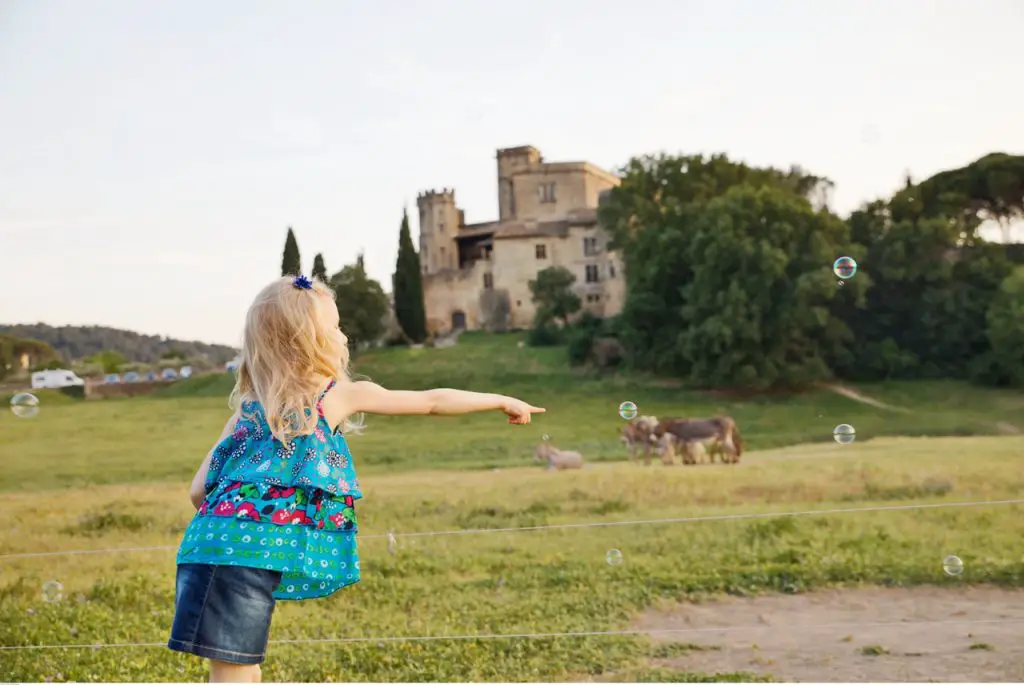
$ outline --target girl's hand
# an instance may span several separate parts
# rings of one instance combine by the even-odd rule
[[[535,407],[515,398],[506,398],[501,410],[508,416],[508,423],[514,425],[525,425],[530,423],[532,414],[537,413],[544,413],[546,409]]]

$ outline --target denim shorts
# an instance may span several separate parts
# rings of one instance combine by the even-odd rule
[[[281,582],[282,572],[238,566],[197,564],[180,564],[177,568],[175,614],[168,645],[170,649],[224,662],[245,665],[260,664],[265,658],[271,620],[275,604],[273,593]]]

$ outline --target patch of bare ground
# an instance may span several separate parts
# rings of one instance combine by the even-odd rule
[[[651,659],[648,667],[699,673],[747,672],[791,682],[1024,682],[1024,590],[1007,590],[989,587],[923,588],[829,590],[804,594],[718,599],[701,603],[661,606],[644,612],[630,628],[643,631],[676,630],[676,634],[652,634],[657,653],[671,656]],[[690,648],[670,649],[673,642]]]
[[[998,433],[1004,435],[1019,435],[1022,431],[1015,426],[1006,422],[998,422],[994,424],[994,426]]]
[[[907,412],[907,409],[886,404],[878,400],[865,395],[855,389],[840,385],[830,384],[820,384],[819,387],[857,402],[885,410],[903,412]]]

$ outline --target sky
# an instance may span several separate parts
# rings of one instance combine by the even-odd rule
[[[613,171],[641,153],[722,153],[757,165],[800,166],[836,182],[833,207],[843,215],[875,197],[891,195],[908,172],[917,180],[996,151],[1024,154],[1024,96],[1018,75],[1024,6],[1019,0],[630,0],[518,0],[514,2],[355,0],[180,0],[162,3],[133,0],[0,0],[0,276],[0,322],[108,326],[184,339],[238,345],[246,307],[264,283],[278,275],[287,227],[294,227],[306,271],[319,251],[332,274],[364,251],[367,270],[389,290],[403,208],[408,206],[416,243],[416,193],[432,188],[452,187],[469,223],[497,218],[495,150],[529,143],[551,161],[588,161]]]

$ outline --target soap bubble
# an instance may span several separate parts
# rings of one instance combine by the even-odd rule
[[[607,552],[606,556],[606,560],[609,565],[617,565],[622,563],[623,559],[622,553],[617,549],[612,549]]]
[[[851,278],[856,274],[858,267],[857,263],[852,257],[842,256],[835,260],[833,267],[833,271],[836,276],[843,280],[847,280]]]
[[[18,393],[12,397],[10,403],[12,412],[20,418],[34,418],[39,412],[39,401],[35,396],[30,393]]]
[[[856,435],[854,427],[848,424],[841,424],[834,427],[833,435],[836,442],[840,444],[849,444],[855,441]]]
[[[545,442],[549,442],[550,440],[550,436],[546,433],[542,435],[542,440]]]
[[[631,420],[637,416],[638,410],[637,405],[629,400],[619,405],[619,415],[626,420]]]
[[[44,602],[56,602],[63,598],[63,586],[58,581],[52,580],[43,584],[42,591],[42,598]]]
[[[949,555],[944,558],[942,565],[945,573],[950,576],[958,576],[963,572],[964,568],[963,562],[957,555]]]

